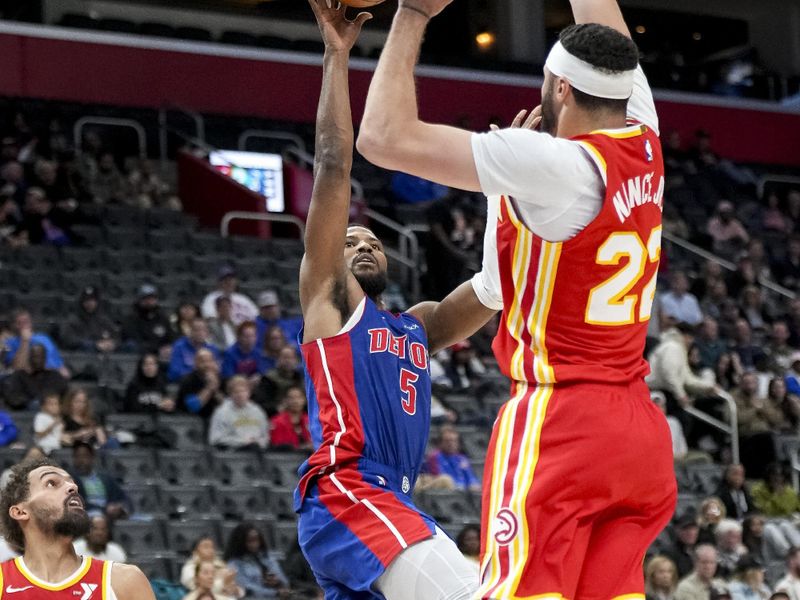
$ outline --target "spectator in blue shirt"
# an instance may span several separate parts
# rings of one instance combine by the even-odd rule
[[[244,522],[235,527],[231,533],[224,554],[224,559],[236,574],[236,583],[246,591],[246,597],[265,599],[270,598],[286,598],[290,593],[288,580],[275,556],[270,552],[264,535],[252,524]]]
[[[4,411],[0,411],[0,447],[8,446],[17,439],[18,431],[16,426],[10,414]]]
[[[669,317],[675,322],[683,322],[693,326],[699,325],[703,319],[703,315],[697,298],[689,292],[689,282],[686,274],[681,271],[675,271],[670,282],[670,290],[664,293],[661,297],[661,312],[663,316]]]
[[[29,311],[25,309],[19,309],[14,312],[12,319],[12,328],[14,335],[6,340],[3,350],[3,363],[17,371],[30,370],[30,350],[32,345],[42,345],[46,351],[46,368],[59,371],[64,377],[69,378],[70,374],[63,361],[58,349],[53,341],[47,334],[34,332],[32,319]]]
[[[226,379],[236,375],[242,375],[253,379],[251,389],[259,379],[262,371],[263,361],[261,352],[257,347],[257,327],[254,321],[246,321],[237,326],[236,335],[237,341],[224,352],[222,366],[222,377]]]
[[[198,349],[205,348],[212,352],[216,361],[220,362],[220,356],[217,348],[208,343],[209,332],[206,322],[200,318],[196,318],[191,325],[190,334],[177,340],[173,346],[168,372],[168,378],[170,382],[175,382],[194,369],[194,358]]]
[[[470,490],[481,490],[481,485],[472,468],[469,458],[461,452],[459,432],[451,426],[445,425],[440,429],[437,441],[437,450],[429,456],[423,468],[424,472],[434,477],[446,477],[452,480],[455,489]]]
[[[257,330],[257,346],[262,347],[264,343],[264,339],[268,330],[272,327],[277,325],[281,328],[287,341],[299,350],[298,341],[298,335],[302,327],[302,317],[283,317],[278,294],[275,290],[268,290],[261,293],[258,297],[259,315],[256,320]]]

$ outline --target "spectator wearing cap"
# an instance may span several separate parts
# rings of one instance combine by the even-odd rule
[[[800,548],[794,547],[789,550],[786,559],[786,565],[787,571],[785,576],[776,583],[775,588],[776,592],[782,592],[788,595],[789,600],[800,600]]]
[[[724,258],[730,259],[746,245],[750,238],[742,223],[735,217],[733,204],[727,200],[723,200],[717,205],[716,214],[708,221],[707,232],[711,236],[713,251]]]
[[[715,535],[716,545],[718,552],[718,569],[717,573],[720,577],[727,578],[731,577],[736,571],[739,560],[749,552],[742,542],[742,526],[736,521],[732,519],[722,519],[717,525],[715,529]]]
[[[237,291],[238,287],[238,280],[236,271],[231,265],[224,265],[218,271],[218,288],[206,295],[201,306],[201,313],[204,318],[217,317],[216,299],[220,296],[225,296],[231,299],[231,316],[233,323],[237,326],[245,321],[254,321],[258,315],[258,309],[253,301],[247,296]]]
[[[234,323],[232,317],[232,303],[229,297],[225,296],[218,296],[215,301],[217,316],[206,319],[209,327],[211,343],[219,348],[228,348],[237,342],[237,327]]]
[[[195,363],[194,358],[198,349],[204,348],[210,351],[218,363],[221,357],[217,348],[208,342],[209,335],[207,323],[203,319],[199,318],[193,321],[189,335],[179,339],[173,344],[168,371],[168,381],[176,382],[192,371]]]
[[[689,290],[689,281],[684,271],[674,271],[670,281],[670,290],[660,295],[660,306],[662,318],[667,317],[674,323],[686,323],[692,326],[697,326],[703,321],[703,315],[698,300]]]
[[[277,325],[281,328],[287,341],[297,349],[299,350],[298,343],[298,336],[302,327],[302,318],[298,317],[283,317],[278,293],[273,290],[267,290],[259,293],[258,300],[259,313],[256,321],[259,347],[263,344],[266,333],[270,328]]]
[[[71,350],[94,351],[109,353],[114,351],[119,346],[119,328],[100,306],[100,299],[98,289],[90,286],[83,290],[79,298],[77,311],[73,312],[68,319],[62,332],[62,337],[65,347]]]
[[[256,325],[254,321],[245,321],[237,327],[235,343],[225,350],[222,361],[222,375],[224,379],[237,375],[243,375],[251,380],[251,389],[255,386],[261,377],[264,365],[262,353],[257,347]]]
[[[3,351],[3,361],[6,366],[10,366],[16,371],[30,371],[30,350],[33,345],[39,345],[44,347],[46,352],[46,361],[45,368],[59,371],[65,378],[69,378],[70,374],[64,363],[59,351],[52,339],[46,334],[39,332],[34,332],[34,327],[30,312],[24,309],[19,309],[14,312],[12,319],[12,330],[14,335],[6,339]]]
[[[686,511],[678,517],[675,523],[675,530],[676,534],[673,543],[665,549],[664,554],[674,562],[677,568],[679,577],[684,577],[690,573],[696,561],[693,553],[696,546],[699,534],[699,527],[696,516],[693,511]]]
[[[66,392],[68,385],[68,379],[63,376],[60,371],[47,368],[47,348],[40,344],[33,344],[30,348],[28,365],[27,369],[18,370],[0,382],[0,394],[8,407],[14,410],[33,409],[35,400],[41,402],[47,395],[54,394],[60,397]]]
[[[696,547],[693,552],[693,571],[679,582],[675,595],[675,600],[707,600],[713,588],[725,588],[725,582],[721,579],[715,577],[717,569],[717,552],[713,545],[701,544]]]
[[[304,381],[303,373],[299,367],[299,358],[294,346],[286,345],[279,352],[275,367],[265,372],[253,392],[253,398],[267,413],[271,418],[277,414],[280,402],[290,388],[295,387],[303,389]]]
[[[765,582],[765,566],[756,558],[749,555],[744,555],[738,562],[736,566],[736,576],[735,580],[731,582],[729,588],[732,600],[769,600],[772,592]]]
[[[165,350],[169,348],[172,338],[169,317],[161,310],[157,288],[151,284],[145,283],[139,287],[136,301],[130,314],[123,324],[123,339],[130,349],[143,352],[154,352],[163,358]]]

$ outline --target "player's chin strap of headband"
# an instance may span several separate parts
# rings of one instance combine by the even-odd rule
[[[553,75],[567,79],[572,86],[585,93],[593,96],[610,99],[628,99],[632,95],[635,70],[610,73],[601,71],[584,61],[569,53],[559,41],[553,47],[550,52],[545,65]]]

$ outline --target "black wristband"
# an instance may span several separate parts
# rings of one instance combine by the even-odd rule
[[[419,14],[423,16],[428,20],[430,20],[431,16],[419,8],[410,5],[402,4],[400,7],[401,9],[404,8],[418,13]]]

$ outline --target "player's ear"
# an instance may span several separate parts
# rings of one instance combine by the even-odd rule
[[[572,87],[566,79],[559,77],[558,82],[556,86],[556,91],[555,95],[559,101],[564,102],[567,97],[571,96]]]
[[[26,521],[30,519],[30,513],[27,508],[24,504],[16,504],[9,507],[9,514],[13,520],[18,521]]]

